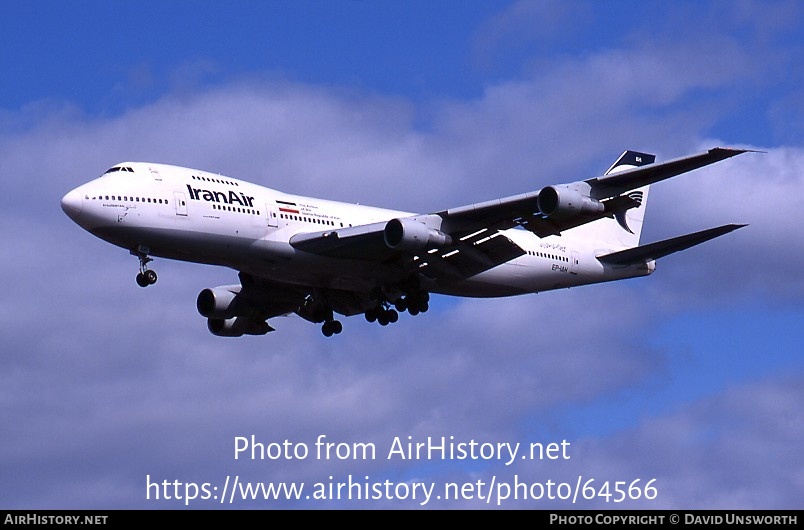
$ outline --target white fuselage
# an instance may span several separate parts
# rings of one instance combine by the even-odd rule
[[[385,277],[392,278],[397,272],[393,266],[370,260],[332,258],[298,250],[289,243],[291,237],[301,233],[315,233],[383,222],[416,214],[287,194],[263,186],[198,170],[158,164],[132,162],[119,164],[114,170],[71,191],[62,200],[62,207],[74,221],[93,234],[117,246],[152,256],[225,266],[282,283],[317,288],[329,288],[367,292]],[[464,280],[446,285],[430,286],[429,291],[451,295],[485,297],[506,296],[647,275],[653,271],[653,263],[618,267],[604,266],[595,257],[621,249],[570,235],[541,237],[520,229],[508,229],[503,234],[525,251],[523,255]],[[604,219],[600,223],[615,221]]]

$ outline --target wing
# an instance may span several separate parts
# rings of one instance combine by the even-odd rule
[[[616,217],[626,210],[638,204],[638,200],[623,193],[685,173],[748,151],[740,149],[714,148],[705,152],[676,159],[653,165],[654,156],[627,150],[603,176],[572,183],[546,187],[539,191],[446,210],[437,214],[444,218],[443,229],[448,232],[459,230],[471,231],[482,226],[503,229],[520,226],[542,237],[549,235],[558,235],[567,230],[606,217]]]
[[[515,227],[521,227],[541,237],[559,235],[565,231],[606,217],[615,218],[629,232],[624,215],[627,210],[640,204],[643,194],[628,192],[746,152],[739,149],[713,148],[708,151],[656,164],[654,155],[627,150],[602,176],[582,181],[545,187],[541,190],[423,215],[419,215],[366,225],[301,234],[291,237],[290,244],[298,250],[331,257],[374,261],[395,266],[399,269],[399,278],[416,274],[438,284],[462,280],[521,256],[526,253],[501,231]]]

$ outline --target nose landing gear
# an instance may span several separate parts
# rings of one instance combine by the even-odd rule
[[[156,272],[147,268],[147,264],[151,261],[154,261],[148,256],[149,248],[140,246],[136,249],[131,251],[131,254],[136,256],[139,260],[140,266],[140,272],[137,274],[136,279],[137,284],[142,287],[146,287],[157,282],[157,276]]]

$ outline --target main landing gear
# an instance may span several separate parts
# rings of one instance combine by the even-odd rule
[[[391,308],[387,302],[385,302],[378,307],[369,309],[365,311],[365,317],[368,322],[376,322],[383,326],[397,322],[399,317],[397,310]]]
[[[326,337],[330,337],[341,333],[343,329],[343,327],[340,321],[334,319],[334,314],[331,309],[327,308],[323,319],[322,332]]]
[[[399,313],[407,311],[412,316],[426,312],[429,308],[429,293],[422,290],[410,292],[407,296],[398,298],[392,305],[388,302],[384,301],[376,307],[365,311],[365,317],[368,322],[376,322],[383,326],[397,322],[399,317]]]
[[[157,276],[156,272],[147,268],[147,264],[153,259],[148,256],[148,248],[140,246],[136,250],[132,250],[131,254],[138,257],[140,265],[140,272],[137,274],[136,279],[137,284],[142,287],[146,287],[157,282]]]
[[[397,300],[394,305],[397,310],[401,312],[407,310],[412,317],[425,312],[429,309],[430,294],[426,291],[420,290],[418,291],[413,291],[406,296]]]

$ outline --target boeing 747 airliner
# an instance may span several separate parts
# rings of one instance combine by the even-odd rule
[[[368,321],[386,325],[398,320],[400,311],[415,315],[427,311],[430,293],[472,297],[504,297],[643,276],[653,273],[656,260],[745,226],[730,224],[645,245],[639,243],[650,184],[747,152],[739,149],[713,148],[705,152],[655,164],[655,155],[626,150],[601,177],[545,187],[538,191],[425,214],[397,211],[293,195],[248,182],[195,169],[143,162],[124,162],[113,166],[98,178],[67,193],[60,202],[63,210],[74,222],[97,237],[129,251],[140,260],[136,282],[143,288],[158,281],[155,271],[148,266],[153,256],[228,267],[239,272],[239,284],[202,289],[197,299],[197,310],[207,319],[209,331],[218,336],[262,335],[273,330],[269,318],[294,313],[321,326],[325,336],[341,333],[343,324],[334,316],[363,314]]]

